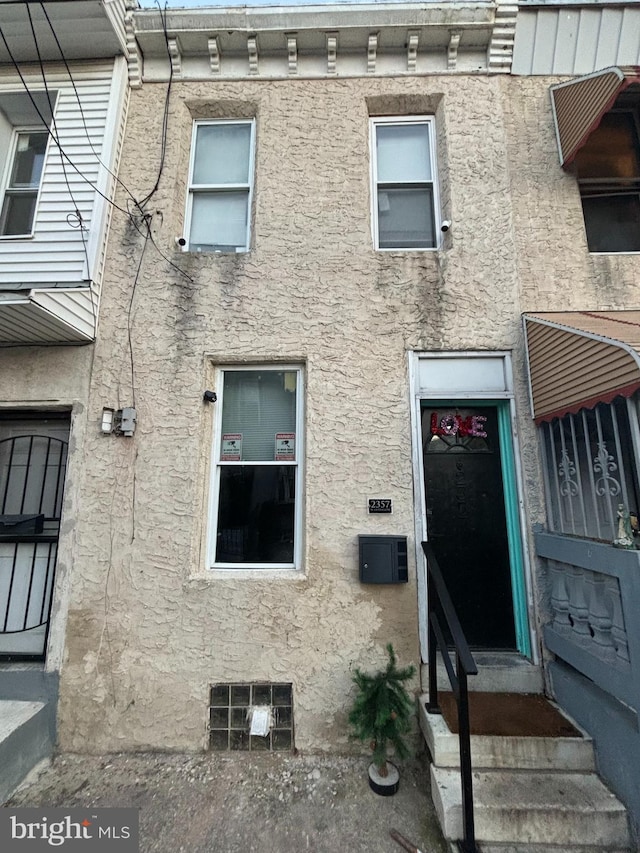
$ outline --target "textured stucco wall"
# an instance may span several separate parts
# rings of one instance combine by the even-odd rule
[[[410,561],[410,584],[394,587],[361,586],[357,577],[357,533],[407,534],[412,554],[414,515],[407,352],[414,350],[513,350],[527,523],[542,520],[537,443],[528,412],[520,311],[566,306],[570,288],[571,307],[600,305],[606,273],[585,249],[576,185],[557,168],[546,96],[548,81],[450,75],[426,78],[172,84],[166,157],[159,187],[148,208],[156,247],[193,279],[184,278],[120,213],[114,211],[89,403],[85,460],[59,718],[60,744],[66,749],[201,748],[205,742],[207,686],[216,681],[288,680],[294,684],[296,744],[301,749],[346,748],[351,668],[381,663],[385,643],[392,640],[402,663],[419,662],[415,565]],[[202,390],[214,386],[217,363],[304,362],[306,375],[304,534],[304,572],[296,577],[222,577],[208,574],[204,562],[212,408],[202,405]],[[443,215],[454,222],[440,252],[374,252],[371,245],[368,114],[436,113]],[[177,252],[173,239],[182,232],[192,118],[257,116],[256,185],[251,252],[243,255],[198,256]],[[147,85],[132,93],[120,178],[137,198],[156,183],[165,85]],[[136,404],[139,425],[133,439],[100,436],[98,426],[102,406]],[[365,500],[373,495],[393,498],[393,516],[367,516]],[[610,296],[621,307],[630,293],[631,273]]]
[[[56,570],[56,588],[52,607],[47,647],[46,669],[53,671],[58,669],[63,655],[67,607],[69,598],[70,576],[75,554],[75,520],[82,510],[78,502],[78,490],[83,461],[87,402],[92,353],[92,346],[80,347],[59,346],[45,347],[5,347],[0,354],[0,407],[3,412],[26,410],[41,412],[67,410],[70,414],[69,452],[65,485],[62,522],[58,547]]]

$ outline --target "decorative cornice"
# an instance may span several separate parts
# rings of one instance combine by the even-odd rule
[[[137,51],[128,50],[133,73],[139,73],[140,56],[144,56],[144,81],[166,81],[170,67],[182,79],[207,79],[203,69],[209,68],[212,79],[311,77],[341,77],[445,73],[506,72],[510,71],[518,5],[511,0],[431,0],[425,3],[346,4],[309,7],[288,6],[170,9],[163,11],[141,8],[132,14]]]
[[[488,64],[490,72],[509,73],[512,65],[518,5],[511,0],[496,0],[497,6],[493,31],[488,53]]]
[[[126,55],[128,70],[129,83],[132,88],[138,88],[142,86],[142,55],[137,42],[136,36],[134,16],[137,6],[136,0],[127,0],[127,8],[124,19],[124,23],[126,46]]]

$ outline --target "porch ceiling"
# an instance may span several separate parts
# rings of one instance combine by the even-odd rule
[[[599,402],[609,402],[618,395],[629,396],[640,387],[640,310],[602,311],[524,313],[523,317],[528,355],[532,408],[535,421],[543,421],[585,408],[591,408]]]

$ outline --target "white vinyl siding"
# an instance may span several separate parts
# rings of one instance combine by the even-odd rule
[[[66,180],[60,152],[54,141],[50,140],[44,165],[41,191],[36,210],[32,238],[0,237],[0,288],[68,287],[86,284],[100,258],[102,246],[91,237],[97,195],[91,184],[101,186],[103,190],[109,186],[108,174],[99,161],[98,157],[112,168],[115,141],[105,130],[109,124],[110,110],[122,108],[121,64],[115,70],[112,62],[90,68],[71,67],[82,108],[82,114],[72,84],[66,71],[47,72],[47,85],[52,92],[56,92],[55,125],[61,146],[86,180],[65,160]],[[0,76],[0,103],[3,93],[22,92],[19,81],[12,76]],[[30,88],[39,92],[43,90],[42,77],[34,72],[26,78]],[[84,227],[84,236],[78,225],[75,213],[76,205],[81,214]],[[104,232],[106,219],[100,216],[99,228]]]

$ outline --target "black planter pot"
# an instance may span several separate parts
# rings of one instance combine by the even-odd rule
[[[398,791],[399,785],[399,773],[397,769],[394,765],[387,761],[388,775],[382,777],[374,763],[370,764],[368,769],[369,783],[372,790],[377,794],[383,796],[392,796]]]

